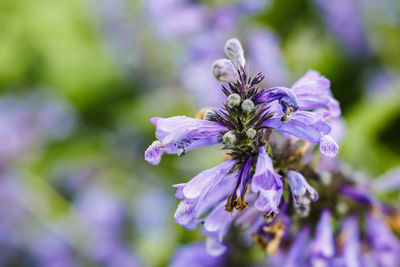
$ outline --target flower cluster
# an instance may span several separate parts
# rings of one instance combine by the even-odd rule
[[[318,195],[297,168],[298,162],[296,158],[281,160],[275,159],[271,141],[277,133],[285,137],[320,144],[320,151],[330,157],[336,156],[339,147],[330,135],[331,129],[329,121],[340,116],[340,108],[330,91],[330,82],[316,71],[310,71],[290,88],[280,87],[261,89],[259,85],[264,80],[264,75],[260,73],[251,78],[248,73],[244,52],[238,39],[229,39],[224,47],[228,59],[217,60],[212,67],[213,74],[220,82],[228,82],[228,86],[222,86],[222,91],[227,96],[222,108],[209,109],[203,113],[202,119],[195,119],[182,116],[167,118],[154,118],[150,121],[157,126],[156,134],[157,138],[145,152],[145,159],[152,164],[158,164],[163,153],[176,154],[181,157],[188,151],[200,147],[219,143],[223,144],[229,159],[216,167],[202,172],[187,183],[175,185],[177,189],[176,197],[182,200],[174,216],[176,222],[188,228],[195,228],[201,221],[203,230],[208,235],[209,252],[219,254],[225,250],[222,244],[232,222],[243,216],[264,218],[270,223],[282,207],[282,196],[286,193],[284,188],[290,187],[296,209],[308,211],[310,202],[318,200]],[[264,216],[254,216],[260,213]]]

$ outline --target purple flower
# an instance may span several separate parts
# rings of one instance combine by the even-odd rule
[[[372,205],[377,203],[378,202],[372,194],[371,192],[364,188],[352,186],[344,186],[340,189],[340,193],[361,204],[372,206]]]
[[[331,214],[328,210],[324,210],[318,223],[315,234],[314,238],[310,246],[310,252],[311,262],[317,266],[321,266],[318,264],[327,264],[333,257],[335,253],[334,240],[333,231],[331,223]]]
[[[152,0],[147,2],[147,9],[152,17],[155,17],[152,21],[156,28],[160,37],[164,39],[172,39],[178,37],[183,37],[197,32],[206,26],[206,10],[204,6],[190,1],[174,0]],[[187,23],[182,23],[183,20]]]
[[[400,245],[399,241],[384,222],[373,215],[369,215],[366,220],[367,224],[367,235],[370,241],[373,250],[372,253],[373,258],[377,266],[389,267],[393,267],[397,266],[400,260]]]
[[[227,201],[222,201],[217,205],[209,215],[205,218],[203,227],[203,231],[213,240],[217,241],[217,242],[221,244],[228,231],[235,217],[229,213],[225,211],[225,202]],[[222,251],[218,245],[218,251]],[[211,253],[215,255],[219,253]]]
[[[315,3],[320,10],[323,18],[329,28],[349,51],[356,55],[363,56],[367,54],[369,50],[363,23],[363,16],[360,4],[357,0],[338,0],[333,3],[326,0],[314,0]]]
[[[194,243],[183,246],[176,251],[173,256],[170,263],[169,267],[188,267],[186,266],[200,267],[207,266],[212,267],[216,267],[223,266],[225,257],[221,256],[215,257],[208,254],[205,247],[204,243]]]
[[[333,139],[328,135],[331,131],[331,127],[327,121],[327,117],[336,117],[340,116],[340,108],[338,102],[333,98],[329,89],[331,83],[327,79],[315,71],[309,71],[289,89],[284,87],[278,87],[272,88],[262,91],[255,100],[260,103],[268,103],[270,110],[274,112],[274,116],[270,119],[264,122],[263,126],[269,127],[277,130],[281,132],[293,135],[303,140],[313,143],[320,143],[320,151],[327,156],[333,157],[337,154],[339,147]],[[278,101],[279,105],[270,102]]]
[[[176,197],[181,200],[174,215],[175,222],[189,229],[193,229],[202,223],[202,233],[206,235],[206,249],[209,254],[217,256],[225,252],[227,248],[227,235],[232,225],[252,231],[252,239],[268,253],[279,252],[281,242],[294,242],[290,239],[292,234],[284,230],[292,226],[289,217],[294,210],[285,202],[281,203],[282,195],[288,196],[288,192],[282,191],[290,185],[296,211],[309,207],[310,202],[318,200],[318,194],[307,182],[304,177],[293,169],[303,170],[313,176],[318,176],[318,172],[313,170],[310,161],[304,161],[304,154],[311,155],[307,144],[286,142],[281,149],[278,133],[289,133],[309,142],[320,143],[320,150],[330,156],[336,155],[338,147],[329,134],[331,130],[328,120],[340,115],[340,110],[336,100],[331,95],[329,81],[315,72],[309,72],[291,88],[277,87],[267,90],[261,90],[259,85],[265,77],[262,73],[250,78],[241,43],[236,39],[229,39],[225,46],[225,53],[228,59],[217,60],[213,66],[213,74],[220,80],[228,83],[222,85],[222,92],[226,96],[222,107],[209,110],[205,113],[202,120],[192,119],[182,116],[165,119],[153,117],[152,122],[157,125],[156,135],[158,139],[146,150],[145,159],[157,165],[163,152],[181,155],[194,148],[221,142],[230,159],[211,169],[202,172],[186,183],[176,184]],[[322,214],[311,248],[313,262],[330,262],[334,255],[333,233],[330,224],[331,213],[326,209]],[[307,243],[308,230],[304,230],[292,252],[292,258],[298,258],[301,244]],[[287,174],[288,182],[284,187],[284,179],[274,170],[279,168],[279,173]],[[274,169],[271,157],[267,153],[267,147],[277,163]],[[320,179],[314,181],[321,183]]]
[[[202,172],[193,178],[192,180],[185,184],[176,185],[178,189],[177,195],[183,198],[176,211],[174,217],[176,223],[190,228],[197,225],[196,219],[213,206],[227,196],[231,188],[228,184],[233,185],[233,177],[227,174],[233,169],[236,163],[234,160],[229,160],[213,168]]]
[[[271,160],[266,151],[265,147],[260,147],[255,172],[253,176],[252,181],[251,187],[252,191],[256,193],[260,193],[255,203],[255,207],[259,210],[263,212],[269,213],[273,212],[277,213],[279,211],[278,207],[280,203],[282,195],[282,177],[274,171],[273,165]]]
[[[309,238],[310,230],[308,227],[304,227],[297,235],[295,240],[285,258],[286,258],[285,262],[283,266],[286,267],[292,267],[303,266],[305,265],[308,254]]]
[[[296,206],[307,206],[309,205],[311,201],[316,201],[318,198],[318,194],[316,190],[308,184],[308,183],[302,174],[293,170],[289,170],[287,173],[287,176],[289,180],[289,184]]]
[[[400,190],[400,169],[399,167],[389,171],[381,176],[377,178],[372,181],[373,184],[372,189],[373,191],[378,193],[391,192]]]
[[[35,238],[35,242],[32,245],[32,250],[34,255],[40,266],[47,267],[57,266],[62,267],[70,267],[79,266],[79,261],[77,260],[78,256],[73,253],[73,249],[60,237],[53,234],[43,233],[39,238]]]
[[[208,121],[195,119],[184,116],[177,116],[169,118],[152,118],[151,122],[157,126],[156,135],[159,140],[152,143],[145,153],[145,159],[152,164],[158,164],[163,153],[177,154],[180,156],[184,155],[186,151],[201,147],[215,144],[219,142],[219,136],[222,132],[227,131],[227,128],[221,124],[213,121]]]
[[[283,84],[287,81],[287,72],[284,66],[282,55],[278,38],[271,32],[266,29],[252,31],[247,37],[246,40],[246,45],[248,52],[250,60],[252,63],[252,67],[268,75],[268,78],[266,82],[269,86],[277,86]]]
[[[359,237],[359,230],[358,219],[354,216],[350,216],[344,221],[343,226],[343,233],[345,240],[343,251],[343,255],[342,255],[344,266],[359,267],[363,266],[361,258],[361,241]]]

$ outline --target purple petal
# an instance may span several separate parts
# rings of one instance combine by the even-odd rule
[[[291,89],[283,87],[275,87],[273,88],[272,88],[261,91],[256,100],[256,102],[261,102],[270,103],[276,100],[278,100],[282,107],[283,112],[286,112],[286,108],[289,106],[294,108],[296,110],[298,109],[298,105],[296,96],[295,95],[292,91]]]
[[[175,197],[179,199],[183,199],[184,198],[183,191],[184,186],[185,188],[186,183],[179,183],[181,184],[176,184],[172,186],[177,189],[176,194],[175,192]]]
[[[377,202],[377,201],[372,194],[372,193],[367,190],[363,188],[351,186],[344,186],[340,189],[340,193],[359,203],[368,205],[372,205]]]
[[[359,230],[358,221],[356,217],[352,216],[347,218],[343,225],[343,233],[345,238],[345,242],[343,250],[343,260],[345,266],[358,267],[362,267],[361,256],[361,242],[359,238]]]
[[[318,261],[327,262],[333,257],[335,253],[334,246],[334,239],[332,227],[331,222],[331,215],[328,210],[324,210],[319,221],[316,229],[314,238],[311,244],[310,253],[313,262],[317,262]]]
[[[270,211],[278,212],[278,206],[279,206],[282,194],[282,185],[281,176],[276,173],[273,168],[272,162],[266,151],[265,147],[260,147],[255,172],[253,176],[252,181],[251,188],[253,192],[260,192],[259,196],[255,203],[255,208],[263,212],[272,212]]]
[[[283,84],[287,81],[287,72],[284,66],[282,55],[278,38],[271,32],[266,29],[263,29],[252,32],[247,39],[247,45],[246,47],[248,51],[251,63],[253,68],[264,73],[268,75],[268,79],[264,82],[267,82],[269,86],[277,86]]]
[[[373,185],[372,188],[375,192],[380,193],[391,192],[400,190],[400,168],[396,168],[388,172],[372,181]]]
[[[220,203],[207,217],[204,222],[204,227],[207,231],[212,232],[214,232],[220,229],[220,228],[223,224],[226,218],[229,218],[230,214],[230,213],[225,211],[224,206],[224,202],[220,202]]]
[[[174,219],[177,224],[182,225],[184,226],[189,225],[195,220],[195,207],[198,201],[194,200],[190,200],[186,199],[180,202],[174,215]]]
[[[260,194],[254,204],[254,206],[257,210],[268,213],[273,212],[278,212],[279,210],[279,204],[281,200],[282,194],[282,190],[280,189],[278,190],[266,190],[260,191]]]
[[[225,245],[224,245],[216,239],[212,237],[207,237],[206,242],[206,247],[207,253],[215,257],[222,256],[220,255],[224,254],[227,249]]]
[[[149,146],[145,152],[145,160],[154,165],[158,165],[160,162],[162,154],[162,145],[160,141],[158,140],[156,140]]]
[[[199,197],[203,191],[206,192],[210,190],[210,185],[214,180],[221,181],[228,173],[232,169],[237,162],[231,159],[211,169],[203,171],[187,183],[183,190],[183,195],[187,198],[193,199]]]
[[[338,101],[333,98],[330,89],[330,81],[315,71],[308,71],[305,75],[292,86],[293,91],[297,98],[299,106],[299,110],[312,110],[323,107],[329,109],[329,115],[335,117],[339,117],[341,112],[340,107]]]
[[[174,254],[172,258],[171,262],[169,266],[172,267],[184,267],[193,266],[198,267],[202,266],[217,267],[224,265],[224,257],[222,256],[217,257],[211,255],[207,252],[206,247],[204,243],[192,243],[194,244],[185,245],[180,248]]]
[[[176,117],[164,118],[152,118],[151,122],[155,124],[157,128],[156,131],[156,135],[159,139],[162,145],[162,151],[168,153],[178,153],[180,148],[184,150],[182,152],[191,150],[199,147],[206,146],[218,143],[219,139],[219,135],[223,132],[227,131],[227,128],[218,122],[201,120],[190,118],[183,116],[174,116]]]
[[[308,253],[308,242],[310,231],[309,227],[305,227],[297,234],[296,239],[292,245],[287,255],[286,261],[285,262],[284,267],[292,267],[303,266],[307,257]]]
[[[291,170],[289,170],[287,174],[289,180],[289,184],[291,189],[292,194],[297,206],[300,205],[308,205],[310,201],[316,201],[318,198],[318,194],[316,190],[308,184],[308,183],[302,174],[298,172]]]
[[[206,232],[206,234],[211,235],[217,237],[219,242],[222,242],[224,237],[228,232],[229,228],[235,217],[236,216],[232,216],[229,212],[225,211],[225,201],[221,201],[207,217],[204,222],[204,229]]]
[[[320,152],[329,157],[335,157],[337,154],[339,150],[339,147],[333,138],[329,135],[324,135],[320,140]]]
[[[290,134],[295,136],[305,141],[313,143],[319,143],[322,136],[327,134],[332,130],[328,123],[323,120],[321,114],[313,112],[302,111],[298,111],[293,114],[291,119],[286,122],[287,123],[282,124],[280,116],[275,116],[270,119],[266,121],[261,125],[265,126],[270,127],[280,132]]]

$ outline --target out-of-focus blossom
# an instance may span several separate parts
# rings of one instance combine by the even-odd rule
[[[205,243],[194,243],[183,246],[176,251],[173,256],[170,263],[169,267],[184,267],[189,266],[200,267],[207,266],[214,267],[225,266],[224,259],[223,255],[215,257],[208,254],[205,247]]]
[[[366,38],[363,16],[360,4],[363,1],[351,0],[338,0],[333,3],[327,0],[314,0],[322,17],[330,30],[335,34],[344,46],[352,53],[356,55],[363,56],[367,55],[369,51],[368,44]]]
[[[43,92],[16,97],[14,96],[5,96],[0,101],[0,133],[0,138],[2,142],[0,149],[1,161],[6,162],[10,160],[18,159],[30,154],[33,150],[42,148],[42,146],[52,140],[58,140],[67,137],[74,127],[75,123],[75,115],[71,107],[66,103],[59,99],[47,95]]]

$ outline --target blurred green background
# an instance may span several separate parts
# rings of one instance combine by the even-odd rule
[[[0,266],[165,266],[178,245],[200,237],[199,232],[189,232],[174,224],[172,216],[177,203],[173,195],[172,184],[186,181],[201,170],[213,166],[221,160],[221,153],[214,147],[192,152],[182,159],[166,155],[159,166],[152,166],[143,160],[143,152],[155,138],[154,127],[148,120],[153,116],[194,115],[203,103],[182,81],[182,68],[198,32],[164,38],[157,34],[163,19],[152,15],[149,2],[166,2],[160,0],[146,1],[122,0],[73,0],[65,1],[43,0],[1,0],[0,5],[0,134],[2,138],[0,199]],[[319,1],[268,0],[254,11],[234,15],[237,26],[232,37],[244,38],[246,31],[253,28],[272,32],[278,40],[283,65],[288,74],[285,86],[289,85],[310,69],[316,69],[331,80],[332,90],[341,105],[346,124],[346,134],[341,145],[340,158],[356,169],[360,169],[372,177],[377,177],[400,164],[400,4],[396,1],[352,1],[359,13],[367,52],[361,54],[361,47],[348,48]],[[206,8],[208,13],[242,5],[241,1],[194,1],[196,6]],[[171,9],[165,12],[177,12],[173,6],[194,5],[192,1],[177,1],[167,3]],[[218,34],[215,25],[201,28],[201,35]],[[354,25],[343,11],[340,28]],[[209,45],[223,53],[221,44],[216,42]],[[180,21],[187,26],[193,17],[189,16]],[[333,8],[348,10],[346,6]]]

